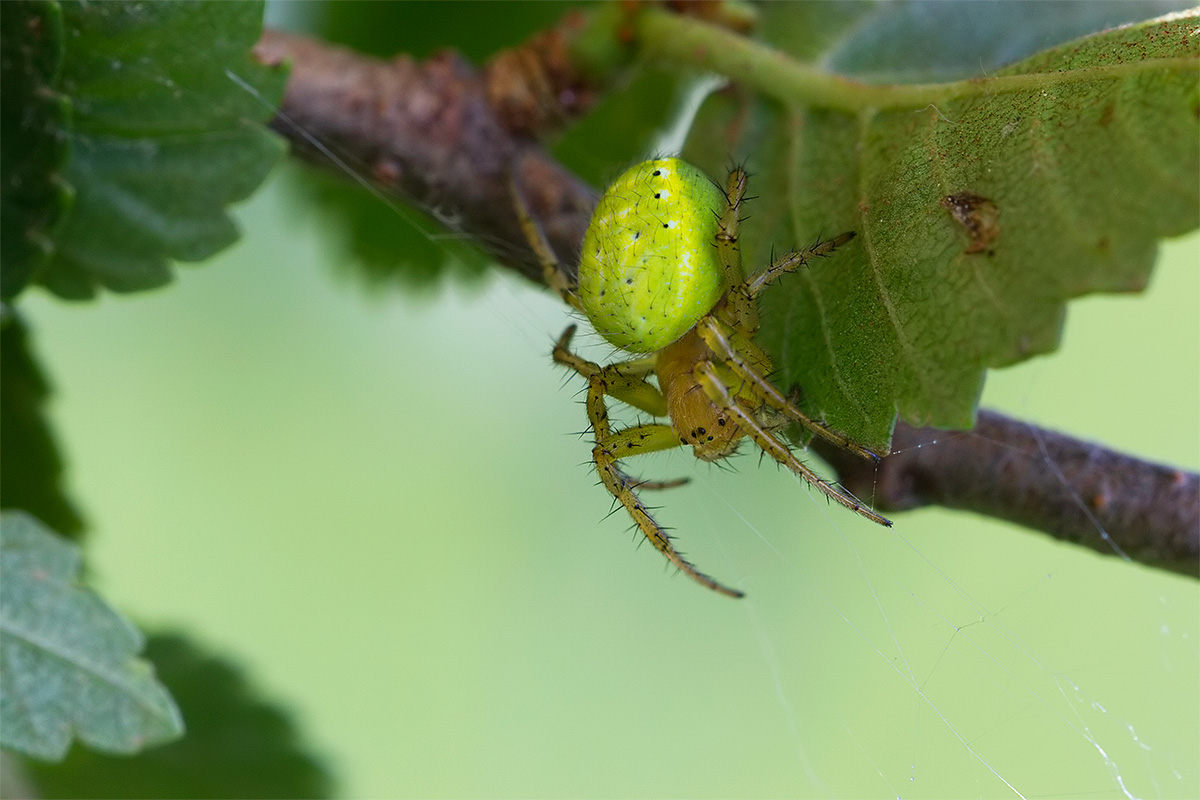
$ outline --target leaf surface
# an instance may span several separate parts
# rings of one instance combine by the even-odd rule
[[[261,31],[262,4],[211,2],[165,3],[107,2],[64,4],[66,47],[59,90],[72,106],[73,124],[65,133],[71,152],[63,177],[77,192],[74,208],[54,234],[54,259],[37,275],[40,282],[62,297],[87,298],[100,286],[116,291],[132,291],[159,286],[170,280],[169,260],[196,261],[210,256],[235,240],[238,233],[225,208],[257,188],[285,148],[281,141],[257,122],[269,118],[282,91],[284,71],[259,65],[248,56]],[[253,87],[259,98],[238,84],[238,80]]]
[[[6,512],[0,516],[0,716],[5,721],[0,731],[0,745],[44,760],[62,759],[74,736],[91,747],[115,753],[133,753],[146,746],[178,737],[183,731],[183,722],[172,698],[155,677],[151,665],[136,657],[143,645],[142,635],[92,592],[78,584],[79,550],[23,512]]]
[[[762,340],[776,357],[780,384],[800,384],[809,411],[862,442],[884,450],[897,413],[913,424],[970,428],[986,370],[1053,350],[1060,339],[1067,299],[1091,292],[1139,291],[1147,282],[1160,238],[1186,233],[1200,222],[1200,143],[1197,15],[1192,12],[1097,33],[1050,49],[977,79],[919,86],[873,87],[868,101],[849,100],[842,108],[813,107],[802,94],[768,86],[775,100],[726,94],[709,100],[693,132],[692,157],[716,175],[723,167],[714,140],[746,155],[754,178],[742,242],[749,269],[768,263],[771,247],[788,248],[848,229],[859,236],[836,255],[782,281],[764,295]],[[828,46],[866,59],[872,51],[844,37],[878,36],[877,26],[843,18]],[[890,60],[877,58],[862,68],[876,79],[900,81],[911,75]],[[774,18],[762,28],[784,37],[789,26]],[[855,6],[819,4],[827,14],[849,14]],[[787,16],[792,5],[768,5],[768,15]],[[958,55],[938,75],[968,67]],[[921,44],[910,39],[902,46],[921,54]],[[839,55],[841,68],[850,69],[851,56]],[[949,20],[941,39],[956,35]],[[901,26],[897,36],[920,30]],[[1014,36],[1012,25],[996,35]]]
[[[306,752],[292,718],[280,708],[263,700],[240,669],[226,660],[212,656],[185,637],[177,634],[150,635],[144,656],[154,664],[160,680],[171,690],[188,722],[187,735],[177,742],[150,749],[133,757],[115,757],[76,746],[62,763],[26,765],[41,798],[316,798],[332,796],[331,779],[321,763]]]
[[[0,298],[7,299],[19,293],[50,255],[49,234],[54,224],[70,205],[71,191],[58,176],[68,157],[66,139],[58,134],[70,120],[70,104],[52,91],[57,82],[63,54],[61,10],[56,2],[25,2],[9,4],[0,20],[0,97],[0,214]]]

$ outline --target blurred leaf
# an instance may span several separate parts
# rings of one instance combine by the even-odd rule
[[[50,89],[56,85],[62,57],[62,19],[58,3],[47,2],[8,3],[0,20],[0,94],[5,100],[0,106],[0,265],[0,298],[8,299],[24,288],[49,255],[49,231],[70,203],[71,192],[57,176],[67,159],[68,146],[61,132],[69,125],[70,105]]]
[[[0,508],[25,510],[37,517],[49,527],[73,538],[83,529],[82,520],[60,485],[63,465],[50,428],[44,417],[43,409],[50,392],[49,387],[30,351],[25,324],[11,311],[0,320],[0,386],[0,440],[3,444],[4,469],[0,470]]]
[[[570,128],[552,149],[556,157],[572,166],[573,171],[582,179],[594,185],[605,186],[630,165],[653,155],[648,148],[654,147],[654,137],[665,129],[678,111],[688,83],[671,72],[645,67],[633,72],[623,86],[616,87],[602,96],[597,106]]]
[[[945,81],[985,75],[1060,43],[1103,30],[1188,8],[1189,2],[1154,0],[1108,0],[1096,4],[1074,0],[991,0],[968,3],[947,3],[940,0],[916,0],[907,2],[870,4],[865,14],[837,3],[819,11],[853,17],[854,33],[833,42],[822,64],[831,71],[872,82],[900,82],[907,83]],[[765,7],[763,24],[764,37],[782,50],[803,56],[791,49],[786,9]]]
[[[259,699],[235,665],[205,654],[183,636],[168,634],[150,636],[144,656],[154,663],[160,679],[172,692],[188,724],[187,734],[177,742],[147,750],[134,757],[111,757],[76,747],[61,764],[28,764],[26,768],[41,797],[50,798],[321,798],[332,796],[331,780],[319,762],[302,750],[295,727],[285,712]]]
[[[323,171],[305,169],[294,173],[298,190],[293,196],[316,207],[322,224],[329,224],[338,229],[333,243],[346,253],[345,264],[370,287],[374,289],[397,283],[408,290],[434,288],[447,272],[467,283],[483,278],[490,261],[478,248],[449,237],[438,224],[401,201],[368,192],[355,183],[340,179]]]
[[[251,194],[284,150],[282,142],[255,121],[268,118],[282,91],[284,71],[260,66],[249,57],[249,49],[260,37],[261,3],[188,2],[184,3],[69,3],[64,6],[66,52],[59,88],[73,106],[74,118],[68,137],[72,153],[64,176],[77,192],[75,206],[54,234],[55,256],[36,278],[61,297],[90,298],[98,285],[120,292],[160,286],[170,280],[169,259],[195,261],[208,257],[237,239],[236,228],[224,210],[231,203]],[[238,84],[230,75],[254,87],[257,97]]]
[[[151,665],[135,657],[144,644],[141,635],[91,591],[76,584],[80,564],[77,548],[51,532],[34,518],[20,511],[0,514],[0,716],[4,721],[0,745],[38,758],[56,760],[64,757],[73,736],[90,746],[112,752],[133,753],[149,745],[178,737],[184,729],[180,714],[169,694],[155,679]]]
[[[771,246],[792,247],[844,230],[857,230],[859,237],[831,258],[786,279],[764,295],[762,340],[776,356],[780,383],[801,385],[810,411],[851,436],[884,450],[897,411],[912,424],[970,428],[986,367],[1004,366],[1057,347],[1067,299],[1092,291],[1139,291],[1146,284],[1160,238],[1196,227],[1200,218],[1200,109],[1195,63],[1180,65],[1200,52],[1195,16],[1135,25],[1070,42],[989,75],[1029,77],[1022,86],[993,87],[984,82],[963,83],[936,104],[864,108],[858,115],[804,106],[802,97],[787,107],[729,92],[707,103],[694,130],[688,157],[720,175],[728,157],[720,157],[720,142],[748,156],[754,196],[741,239],[748,269],[767,264]],[[922,4],[925,13],[946,15],[942,26],[897,24],[896,34],[917,37],[892,48],[921,55],[922,71],[939,73],[919,32],[937,29],[942,40],[954,40],[963,10],[952,3]],[[809,5],[770,5],[763,29],[777,36],[805,21],[783,22]],[[1042,16],[1003,26],[994,35],[1042,41],[1024,31]],[[955,217],[948,196],[975,197],[977,214]],[[859,27],[840,40],[840,52],[871,54],[856,45]],[[827,14],[865,8],[825,3]],[[905,77],[881,74],[877,58],[868,65],[874,78]],[[878,26],[863,23],[864,36],[879,37]],[[986,52],[1010,52],[997,43]]]
[[[414,0],[402,3],[349,2],[341,1],[319,3],[308,21],[301,21],[307,31],[328,41],[343,44],[365,53],[388,58],[400,52],[421,60],[449,46],[477,64],[481,63],[498,50],[513,46],[535,32],[552,25],[577,4],[563,0],[509,0],[503,3],[480,3],[473,0]]]

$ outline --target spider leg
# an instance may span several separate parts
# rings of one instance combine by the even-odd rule
[[[862,458],[878,462],[879,456],[840,433],[809,417],[784,395],[767,379],[744,360],[733,338],[737,334],[711,314],[703,318],[697,325],[697,333],[722,363],[741,379],[752,386],[756,395],[770,406],[829,442]]]
[[[556,344],[551,357],[555,362],[571,368],[590,381],[594,375],[603,374],[606,393],[621,401],[655,416],[667,416],[667,403],[661,392],[645,379],[654,371],[656,361],[654,357],[636,359],[603,367],[591,361],[579,357],[570,350],[570,342],[576,330],[576,325],[569,325]]]
[[[544,280],[548,287],[560,294],[563,300],[577,310],[583,310],[576,291],[577,287],[564,272],[547,240],[543,231],[533,217],[514,176],[510,179],[509,186],[519,224],[526,239],[542,267]]]
[[[663,481],[633,480],[630,488],[637,489],[644,489],[657,490],[673,488],[684,485],[688,482],[688,478],[675,479]]]
[[[802,250],[793,250],[746,281],[738,294],[744,294],[751,299],[756,298],[767,286],[780,277],[803,267],[815,258],[825,257],[855,237],[856,233],[850,230],[825,241],[819,241],[809,248]]]
[[[634,490],[640,483],[627,477],[616,463],[620,458],[677,447],[681,444],[678,435],[671,426],[663,424],[640,425],[616,432],[610,432],[604,400],[603,379],[595,375],[589,383],[588,412],[597,435],[593,458],[601,481],[617,501],[623,505],[647,540],[664,556],[682,572],[697,583],[725,595],[736,598],[743,596],[742,592],[725,586],[699,570],[680,554],[665,531],[657,522]]]
[[[789,447],[762,426],[752,414],[735,401],[725,383],[717,374],[715,366],[711,361],[703,361],[695,366],[696,378],[715,405],[738,421],[739,426],[761,449],[781,464],[786,466],[830,499],[859,514],[879,524],[890,527],[891,521],[875,512],[860,501],[821,477],[796,458]]]
[[[736,325],[751,330],[756,330],[758,326],[757,308],[752,296],[741,290],[745,285],[740,248],[738,243],[741,205],[744,200],[748,178],[746,172],[739,167],[730,172],[726,188],[726,207],[720,217],[715,241],[718,257],[725,273],[726,285],[731,288],[725,299],[725,312]]]
[[[606,394],[657,416],[665,416],[667,412],[666,400],[658,389],[646,381],[656,362],[654,357],[637,359],[602,367],[571,352],[569,343],[576,329],[573,325],[565,329],[552,354],[555,361],[571,368],[588,379],[587,411],[595,439],[593,458],[599,477],[612,496],[625,508],[648,541],[684,574],[704,586],[731,597],[741,597],[742,593],[721,584],[692,565],[675,548],[666,532],[657,522],[634,490],[640,488],[659,489],[682,485],[687,479],[671,481],[641,481],[629,478],[616,463],[622,458],[681,446],[679,435],[672,426],[665,424],[643,424],[615,432],[611,428],[605,399]]]

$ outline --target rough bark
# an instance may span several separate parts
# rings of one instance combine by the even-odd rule
[[[1154,464],[990,411],[980,410],[973,431],[951,431],[898,424],[892,442],[892,454],[873,465],[817,440],[811,446],[836,469],[843,484],[858,496],[871,497],[880,511],[901,511],[929,505],[939,505],[1004,519],[1101,552],[1200,578],[1200,476],[1177,468]]]

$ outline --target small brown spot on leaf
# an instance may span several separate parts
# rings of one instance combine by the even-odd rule
[[[949,211],[953,219],[962,225],[970,238],[970,244],[964,253],[969,254],[991,251],[992,246],[999,233],[999,207],[991,199],[969,192],[960,192],[943,197],[938,203]]]

